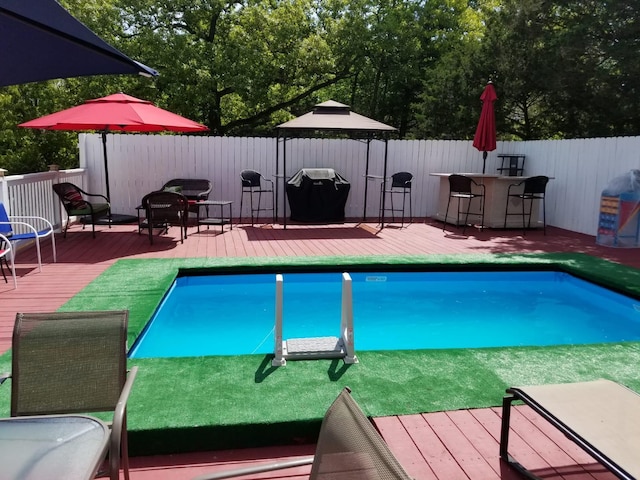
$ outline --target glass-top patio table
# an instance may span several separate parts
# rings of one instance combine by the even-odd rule
[[[41,416],[16,417],[0,419],[0,477],[4,480],[20,479],[25,480],[50,478],[51,479],[80,480],[90,479],[94,477],[107,452],[110,433],[109,427],[102,421],[93,417],[78,415],[45,415]]]

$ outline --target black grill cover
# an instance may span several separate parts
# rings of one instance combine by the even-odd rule
[[[286,189],[291,213],[291,221],[308,222],[342,222],[345,218],[345,207],[350,188],[350,183],[332,169],[326,168],[303,168],[294,175],[287,183]]]

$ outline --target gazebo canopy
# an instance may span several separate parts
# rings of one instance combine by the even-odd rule
[[[351,134],[358,134],[366,136],[371,134],[380,133],[392,133],[398,129],[351,111],[349,106],[332,100],[328,100],[315,106],[313,110],[301,116],[281,124],[276,127],[287,133],[301,130],[310,131],[322,131],[345,132]]]
[[[384,205],[384,193],[386,186],[388,148],[388,134],[396,132],[396,128],[358,114],[351,111],[349,106],[332,100],[328,100],[315,106],[312,111],[277,126],[279,139],[281,136],[284,142],[283,149],[283,174],[286,178],[286,139],[295,135],[307,134],[311,132],[327,132],[347,135],[352,138],[367,138],[367,149],[365,171],[365,178],[369,180],[369,142],[376,137],[381,137],[385,143],[383,185],[382,201]],[[363,222],[366,218],[368,184],[365,181],[363,216]],[[285,211],[284,218],[284,228],[286,228],[286,193],[283,187],[283,202]],[[279,176],[279,154],[277,150],[276,155],[276,175]],[[384,219],[382,219],[381,229],[384,225]]]

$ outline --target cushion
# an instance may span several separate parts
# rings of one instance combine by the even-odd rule
[[[70,204],[70,208],[74,210],[80,210],[88,208],[87,202],[83,199],[81,193],[75,190],[71,190],[73,191],[69,191],[65,194],[65,198]]]
[[[182,191],[182,186],[170,186],[164,188],[164,191],[177,193],[181,193]]]

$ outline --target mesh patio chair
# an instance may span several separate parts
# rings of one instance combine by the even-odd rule
[[[0,203],[0,234],[4,235],[12,245],[24,241],[34,241],[36,247],[39,271],[42,271],[42,259],[41,254],[40,239],[50,237],[52,246],[53,262],[57,262],[57,256],[54,231],[53,225],[47,219],[37,216],[24,216],[8,215],[3,203]],[[15,259],[16,248],[12,248],[12,257],[14,263]]]
[[[323,420],[314,456],[288,461],[279,462],[241,469],[230,470],[197,476],[195,480],[212,480],[236,477],[256,473],[277,470],[311,464],[310,480],[411,480],[380,435],[352,397],[349,389],[345,387],[328,409]]]
[[[142,200],[142,206],[145,212],[146,217],[145,221],[141,223],[140,228],[147,228],[149,233],[149,239],[151,244],[153,244],[153,228],[159,228],[167,232],[170,225],[180,227],[180,240],[182,244],[187,235],[187,231],[189,208],[188,199],[180,193],[169,191],[156,191],[145,195]]]
[[[508,451],[511,419],[511,406],[514,401],[521,401],[610,471],[614,475],[593,475],[599,478],[616,478],[628,480],[640,479],[640,394],[618,383],[604,379],[569,383],[534,385],[508,388],[503,398],[500,443],[500,458],[525,477],[536,480],[540,478],[535,471],[518,462]]]
[[[134,367],[127,373],[126,341],[127,337],[128,311],[17,313],[12,340],[11,416],[105,412],[112,412],[110,445],[109,450],[109,471],[111,480],[118,480],[120,467],[124,470],[125,479],[129,480],[129,469],[126,415],[126,405],[138,367]],[[0,383],[7,378],[0,378]]]
[[[111,213],[109,201],[105,195],[88,193],[72,183],[63,182],[58,184],[53,184],[53,190],[58,196],[69,218],[76,216],[90,221],[92,226],[92,235],[95,239],[95,225],[98,220],[105,217],[109,219],[108,224],[111,229]],[[104,202],[89,202],[84,197],[96,197],[104,200]],[[68,220],[63,230],[63,237],[65,237],[69,226]],[[83,230],[85,227],[86,222],[83,221]]]

